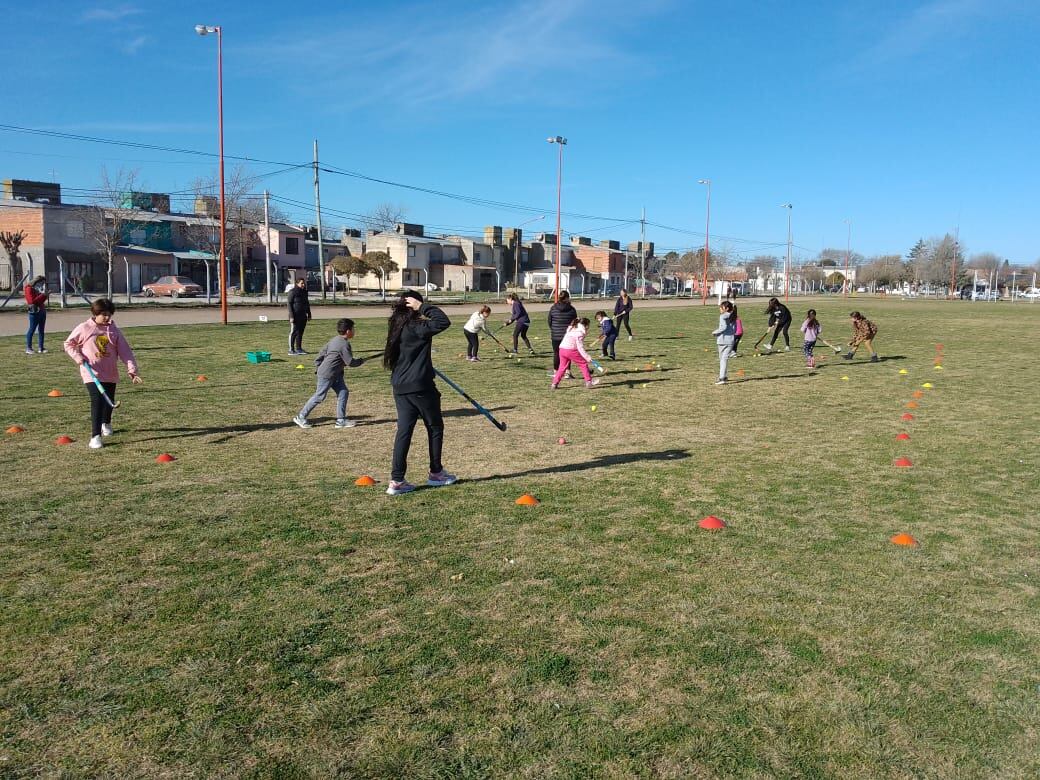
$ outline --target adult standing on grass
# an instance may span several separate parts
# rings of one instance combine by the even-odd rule
[[[288,295],[287,302],[290,321],[289,356],[307,354],[303,349],[302,344],[303,333],[307,323],[312,318],[305,278],[299,278]]]
[[[110,299],[100,298],[91,302],[91,318],[76,327],[64,342],[64,350],[80,368],[81,376],[91,400],[92,437],[88,446],[92,449],[99,449],[103,447],[102,437],[109,437],[113,432],[111,424],[118,378],[118,360],[122,360],[133,383],[137,384],[143,381],[139,375],[134,354],[122,333],[112,320],[116,307]]]
[[[633,302],[626,289],[622,287],[614,308],[614,318],[617,322],[617,327],[619,334],[622,323],[628,334],[628,341],[632,341],[633,335],[629,320],[633,306]]]
[[[554,376],[560,364],[560,346],[571,324],[577,316],[577,311],[571,303],[569,293],[565,291],[560,291],[558,300],[548,311],[548,322],[553,353],[553,372],[549,375]]]
[[[712,333],[716,338],[720,365],[719,376],[715,384],[724,386],[727,382],[728,360],[732,356],[736,325],[735,320],[735,308],[730,300],[726,300],[721,303],[719,307],[720,314],[718,326]]]
[[[31,283],[26,284],[23,291],[28,308],[28,329],[26,335],[26,354],[35,354],[32,348],[32,336],[36,331],[38,339],[38,351],[41,355],[47,351],[44,346],[45,330],[47,311],[47,302],[49,295],[46,288],[46,281],[44,276],[37,276]]]
[[[415,491],[415,486],[405,480],[408,454],[415,425],[419,418],[423,420],[428,436],[430,465],[427,485],[433,487],[450,485],[458,479],[445,471],[441,461],[444,429],[440,394],[436,387],[431,355],[433,337],[450,327],[450,320],[441,309],[424,302],[422,295],[407,289],[395,303],[388,322],[388,333],[383,356],[384,367],[391,371],[391,381],[397,413],[397,429],[394,444],[390,483],[386,492],[391,496]]]
[[[505,326],[514,325],[512,348],[514,354],[518,352],[518,344],[521,337],[532,356],[535,352],[527,335],[530,324],[530,317],[519,296],[515,293],[509,293],[507,299],[511,305],[510,318],[506,321]]]
[[[858,311],[852,311],[850,315],[854,336],[849,343],[849,352],[842,357],[851,361],[860,344],[865,344],[871,354],[870,361],[874,363],[879,362],[879,357],[872,343],[877,333],[877,326],[871,321],[866,318]]]
[[[782,332],[785,344],[785,351],[790,351],[790,341],[789,330],[792,323],[792,316],[789,309],[775,297],[769,300],[766,312],[769,316],[768,325],[773,331],[772,337],[766,346],[766,350],[772,350],[779,336]]]

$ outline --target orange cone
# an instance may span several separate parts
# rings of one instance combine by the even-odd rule
[[[919,390],[915,390],[912,394],[912,397],[916,399],[922,398],[924,395],[923,391]]]
[[[161,463],[168,463],[173,461],[177,459],[169,453],[163,453],[156,457],[156,462]]]
[[[366,487],[374,486],[376,483],[374,479],[368,475],[362,475],[356,479],[354,484],[357,486]]]
[[[900,533],[890,537],[890,543],[901,546],[916,546],[920,543],[913,537],[906,533]]]
[[[909,468],[913,466],[912,462],[908,458],[904,457],[901,457],[894,460],[894,466],[901,468]]]
[[[525,506],[534,506],[539,504],[539,502],[535,497],[530,494],[524,494],[517,499],[516,498],[515,504]]]
[[[896,436],[896,440],[903,441],[910,440],[909,434],[905,432],[901,432]]]
[[[11,434],[15,434],[25,432],[24,426],[16,425],[12,425],[6,429],[6,433]]]
[[[203,382],[207,381],[207,377],[204,375],[198,375],[196,379],[196,381]]]
[[[908,408],[913,409],[918,408],[919,404],[915,401],[910,401],[906,403],[906,408]]]
[[[738,369],[736,373],[737,375],[741,377],[745,375],[745,373],[744,369]]]
[[[905,413],[901,416],[901,420],[906,421],[911,421],[915,418],[912,414],[908,413]]]
[[[72,444],[74,440],[70,437],[66,435],[63,435],[56,438],[55,444],[60,446]]]
[[[708,530],[720,530],[727,527],[726,523],[718,517],[710,515],[701,520],[698,525],[701,529]]]
[[[63,392],[57,389],[53,389],[47,393],[48,397],[61,397],[64,395]]]

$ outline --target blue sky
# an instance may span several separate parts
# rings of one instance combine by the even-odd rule
[[[226,152],[270,161],[306,162],[317,137],[323,163],[387,180],[545,210],[546,217],[524,231],[555,230],[556,151],[544,138],[567,136],[564,171],[564,233],[637,240],[640,226],[590,218],[636,220],[645,206],[648,220],[689,232],[650,227],[647,234],[661,249],[695,247],[704,241],[705,189],[696,180],[712,178],[712,243],[745,255],[784,252],[788,216],[779,204],[792,202],[796,256],[809,257],[824,247],[845,247],[848,218],[855,252],[905,254],[916,240],[957,230],[969,254],[989,250],[1020,264],[1040,259],[1037,74],[1040,3],[1023,0],[932,0],[928,2],[710,2],[586,0],[413,3],[226,3],[44,3],[9,8],[5,81],[6,124],[215,152],[216,41],[193,33],[197,22],[224,26]],[[216,167],[205,158],[0,131],[0,178],[58,179],[66,188],[98,186],[100,169],[137,168],[148,190],[177,192]],[[326,225],[351,224],[341,213],[364,213],[385,200],[405,205],[410,221],[473,233],[485,224],[516,225],[531,213],[454,200],[338,175],[322,174]],[[311,173],[303,169],[269,176],[256,184],[282,197],[313,203]],[[278,166],[252,164],[252,173],[274,172]],[[301,221],[314,218],[301,207],[290,212]]]

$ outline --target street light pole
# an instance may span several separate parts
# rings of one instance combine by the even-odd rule
[[[792,215],[793,205],[790,203],[781,204],[781,207],[788,209],[788,227],[787,254],[785,264],[785,301],[789,301],[790,287],[790,273],[792,246]]]
[[[547,138],[547,143],[556,143],[559,147],[558,178],[557,229],[556,234],[555,290],[554,288],[554,302],[559,302],[562,246],[561,223],[562,187],[563,148],[567,143],[567,139],[561,136]]]
[[[711,179],[702,179],[697,182],[707,186],[706,228],[705,236],[704,261],[702,283],[702,305],[706,305],[707,297],[707,283],[709,248],[710,216]]]
[[[226,325],[228,320],[227,307],[226,219],[224,160],[222,81],[222,27],[217,26],[195,25],[195,32],[202,36],[212,33],[217,34],[218,64],[218,122],[219,144],[219,175],[220,197],[220,257],[219,276],[222,323]]]
[[[844,292],[844,297],[848,297],[849,275],[850,249],[851,245],[851,219],[845,219],[844,221],[848,226],[847,250],[846,252],[844,282],[843,286]]]

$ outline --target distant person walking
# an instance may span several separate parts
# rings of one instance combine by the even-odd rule
[[[630,324],[630,314],[633,308],[633,302],[626,289],[622,287],[614,308],[614,318],[620,335],[621,324],[623,324],[628,334],[628,341],[632,341],[633,337],[633,333]]]
[[[31,283],[26,284],[23,291],[28,308],[28,329],[26,335],[26,354],[35,354],[32,348],[32,339],[34,332],[38,335],[38,351],[41,355],[47,352],[44,345],[48,295],[45,276],[37,276]]]
[[[548,311],[548,322],[553,353],[553,373],[560,367],[560,346],[573,320],[577,319],[577,311],[571,303],[569,293],[565,291],[561,291],[557,302]]]
[[[766,347],[767,351],[773,349],[778,337],[782,332],[785,344],[785,351],[790,351],[790,341],[789,330],[792,323],[792,316],[790,310],[775,297],[769,300],[766,312],[769,316],[768,327],[774,330],[772,336]]]
[[[874,363],[879,362],[879,357],[872,343],[877,333],[877,326],[871,321],[866,318],[858,311],[852,311],[850,315],[853,332],[853,337],[849,343],[849,352],[842,356],[847,360],[852,360],[860,344],[865,344],[871,354],[870,361]]]
[[[509,293],[507,299],[511,305],[511,311],[510,316],[505,325],[514,324],[512,348],[514,353],[518,353],[518,343],[521,338],[531,354],[536,354],[527,335],[530,324],[530,318],[527,311],[518,295],[514,293]]]
[[[299,278],[288,295],[287,303],[290,321],[289,356],[307,354],[303,349],[302,342],[303,333],[307,323],[312,317],[306,285],[306,278]]]

